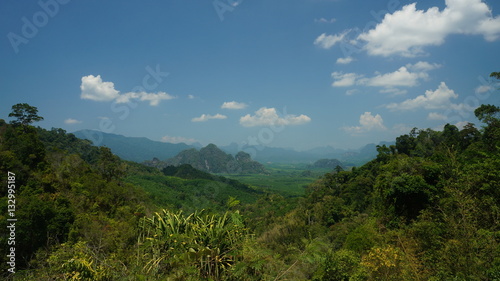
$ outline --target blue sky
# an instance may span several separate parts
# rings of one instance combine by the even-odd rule
[[[368,143],[391,140],[415,127],[439,129],[446,123],[462,125],[469,121],[480,127],[472,112],[481,103],[500,104],[500,92],[488,76],[492,71],[500,71],[500,5],[499,1],[463,0],[431,1],[290,0],[130,1],[80,1],[58,0],[24,1],[5,0],[0,5],[0,78],[0,118],[6,118],[13,104],[25,102],[37,107],[45,120],[37,124],[45,128],[62,128],[70,132],[83,129],[95,129],[127,136],[141,136],[160,141],[226,145],[232,142],[245,146],[291,147],[300,150],[329,145],[339,148],[356,148]]]

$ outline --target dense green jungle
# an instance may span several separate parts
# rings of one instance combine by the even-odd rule
[[[169,166],[162,170],[119,159],[108,147],[98,147],[61,129],[46,130],[32,124],[43,119],[34,106],[18,104],[12,107],[9,124],[0,118],[0,219],[3,223],[1,235],[1,278],[5,280],[500,280],[500,106],[482,105],[473,112],[481,123],[478,127],[470,123],[462,129],[448,123],[442,131],[416,128],[396,138],[395,145],[377,147],[378,156],[363,166],[319,172],[275,166],[269,167],[270,173],[259,175],[234,175],[212,174],[198,170],[189,165]],[[16,219],[12,228],[8,217]]]

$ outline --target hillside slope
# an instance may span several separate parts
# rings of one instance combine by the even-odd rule
[[[154,159],[151,161],[145,161],[144,164],[148,166],[153,166],[162,169],[168,166],[177,166],[185,164],[188,164],[199,170],[211,173],[225,173],[230,174],[253,173],[251,174],[267,173],[263,165],[257,162],[252,160],[249,154],[241,151],[237,153],[234,157],[230,154],[226,153],[213,144],[210,144],[198,150],[194,149],[194,148],[182,151],[174,157],[166,160],[167,161],[159,161],[158,159]]]
[[[186,165],[161,172],[154,168],[149,168],[137,163],[121,160],[109,148],[93,146],[90,141],[80,139],[61,129],[46,130],[28,125],[10,125],[0,118],[0,174],[8,176],[13,193],[3,189],[0,193],[0,219],[6,222],[9,208],[13,218],[17,219],[15,231],[15,244],[8,244],[8,237],[2,232],[0,243],[5,254],[8,247],[15,246],[15,262],[16,280],[50,280],[59,275],[80,280],[78,276],[87,276],[83,280],[123,280],[132,275],[137,260],[133,259],[139,224],[143,217],[163,208],[193,212],[204,208],[214,213],[221,213],[236,205],[254,203],[264,193],[237,181],[205,173]],[[0,259],[0,278],[8,276],[9,258],[4,254]],[[8,199],[14,200],[15,208],[7,207]],[[37,273],[36,266],[46,268]],[[95,266],[103,261],[107,266]]]

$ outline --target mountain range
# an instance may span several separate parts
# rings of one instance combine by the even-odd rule
[[[91,130],[81,130],[73,133],[77,138],[91,140],[95,146],[105,146],[110,148],[116,155],[125,160],[137,162],[141,162],[155,158],[162,159],[167,159],[173,157],[182,151],[192,148],[200,147],[202,145],[188,145],[184,143],[172,143],[153,141],[144,137],[127,137],[120,135]]]
[[[173,166],[179,167],[187,164],[198,170],[210,173],[251,174],[259,174],[268,172],[261,163],[252,160],[249,154],[241,151],[234,156],[223,151],[213,144],[210,144],[198,150],[194,148],[185,150],[173,157],[161,162],[158,158],[155,158],[151,161],[144,161],[143,164],[161,169],[164,169]]]
[[[236,151],[241,150],[250,154],[254,160],[263,163],[309,163],[311,164],[321,159],[337,159],[342,162],[344,166],[360,166],[368,162],[376,157],[378,153],[376,149],[377,144],[372,143],[364,146],[358,149],[340,149],[330,146],[318,147],[304,151],[298,151],[288,148],[282,148],[258,146],[241,147],[236,143],[231,143],[230,145],[219,147],[223,150],[229,153],[236,153]],[[387,142],[383,141],[377,145],[392,145],[396,142]]]
[[[236,143],[231,143],[230,145],[224,146],[218,146],[221,150],[235,156],[241,151],[249,154],[252,159],[261,163],[307,163],[311,164],[320,159],[337,159],[342,162],[345,166],[359,166],[375,158],[378,153],[376,149],[377,144],[368,144],[358,149],[340,149],[329,146],[319,147],[304,151],[298,151],[288,148],[282,148],[259,146],[241,146]],[[153,141],[144,137],[129,137],[92,130],[82,130],[73,133],[78,138],[91,140],[95,145],[110,147],[114,153],[123,159],[136,162],[150,161],[154,158],[163,161],[175,157],[183,151],[191,149],[200,149],[201,145],[197,143],[190,145],[183,143],[172,143]],[[377,145],[389,145],[394,144],[394,142],[381,142]]]

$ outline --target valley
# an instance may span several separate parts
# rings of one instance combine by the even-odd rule
[[[319,168],[311,170],[309,164],[281,164],[269,164],[263,165],[268,172],[264,174],[246,174],[226,175],[226,177],[237,180],[250,185],[259,187],[270,192],[276,192],[284,196],[304,196],[307,186],[317,180],[326,173],[333,171],[333,169]]]

